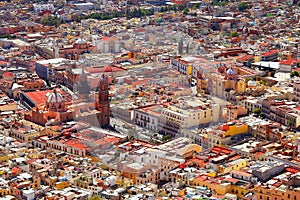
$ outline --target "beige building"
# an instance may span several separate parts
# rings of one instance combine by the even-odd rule
[[[210,123],[212,119],[212,110],[210,104],[207,104],[200,101],[201,100],[195,101],[189,100],[187,101],[183,101],[178,104],[174,105],[169,105],[167,109],[163,110],[161,115],[161,119],[159,123],[159,131],[164,134],[168,134],[175,135],[178,131],[179,129],[192,127],[202,125],[206,125]]]
[[[298,102],[300,102],[300,82],[296,82],[293,84],[294,94],[294,100]]]

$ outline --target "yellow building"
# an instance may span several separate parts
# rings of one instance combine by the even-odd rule
[[[197,79],[197,93],[200,94],[205,93],[207,90],[207,80],[205,79]]]
[[[236,84],[236,92],[238,93],[242,93],[246,92],[246,87],[247,83],[243,80],[239,80]]]
[[[260,56],[254,56],[254,62],[260,62]]]
[[[133,180],[131,179],[119,176],[118,176],[116,180],[116,185],[117,185],[122,188],[126,188],[133,185]]]
[[[199,104],[202,108],[194,109],[187,104],[189,103],[183,103],[182,105],[170,106],[162,113],[162,116],[168,120],[174,121],[180,124],[182,128],[186,128],[194,126],[198,126],[200,124],[208,124],[211,122],[212,116],[212,112],[211,108],[204,104],[200,102],[195,102],[195,104]]]
[[[223,125],[223,126],[225,130],[224,136],[226,137],[229,136],[240,135],[238,134],[247,133],[248,131],[248,124],[242,124],[230,123],[225,124],[227,125]]]
[[[82,188],[88,189],[90,183],[92,183],[92,180],[91,179],[87,177],[81,176],[82,177],[78,177],[74,179],[74,186]]]
[[[38,189],[42,186],[40,184],[41,182],[41,178],[40,177],[35,175],[34,177],[33,175],[33,179],[32,188],[34,189]]]
[[[219,183],[219,180],[215,179],[217,178],[213,178],[203,175],[205,176],[202,176],[198,177],[194,179],[189,183],[193,186],[198,186],[205,187],[210,190],[214,191],[218,194],[220,195],[224,195],[231,192],[231,184],[229,183]]]
[[[248,189],[245,187],[244,186],[232,185],[231,188],[231,193],[236,194],[240,200],[241,199],[245,196],[244,195],[250,192],[249,189]]]
[[[54,187],[58,190],[62,190],[68,187],[70,187],[70,182],[68,180],[65,180],[57,182],[54,184]]]
[[[202,151],[202,147],[196,144],[190,144],[188,145],[184,148],[179,150],[177,153],[179,155],[183,158],[185,159],[190,158],[192,157],[195,152],[200,153]]]
[[[215,165],[215,168],[216,166],[218,172],[222,174],[226,174],[231,172],[233,170],[239,170],[243,167],[246,167],[246,160],[244,159],[239,159],[223,164],[219,165]]]
[[[8,163],[9,159],[8,155],[6,153],[2,153],[1,155],[0,153],[0,163],[4,163],[2,162]]]
[[[285,185],[284,185],[277,187],[270,187],[263,185],[256,185],[254,189],[254,192],[258,200],[296,200],[300,199],[300,193],[299,189],[289,189],[289,187]]]
[[[227,147],[232,141],[231,142],[231,137],[237,135],[245,133],[249,132],[248,131],[248,126],[249,125],[245,124],[228,123],[219,127],[219,129],[211,130],[207,135],[208,143],[208,147],[211,148],[217,145],[218,146]]]
[[[187,74],[190,75],[192,74],[193,70],[193,66],[192,65],[188,65],[187,70]]]
[[[0,196],[3,197],[9,195],[11,195],[11,191],[9,187],[1,187],[0,190]]]

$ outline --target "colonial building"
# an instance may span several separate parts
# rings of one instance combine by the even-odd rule
[[[52,93],[47,93],[47,99],[45,103],[39,104],[32,108],[31,112],[25,114],[25,119],[33,122],[37,124],[45,126],[50,125],[59,124],[62,122],[70,121],[74,119],[74,115],[72,110],[71,110],[67,107],[66,102],[63,97],[58,90],[55,89]]]
[[[121,44],[119,40],[113,37],[104,37],[100,39],[98,38],[93,38],[93,45],[96,46],[96,50],[94,50],[98,53],[119,53],[121,49]]]
[[[293,91],[294,95],[294,99],[296,102],[300,102],[300,82],[295,82],[293,85],[294,93]]]
[[[95,47],[91,45],[85,40],[81,38],[80,38],[71,46],[65,46],[61,48],[56,46],[54,48],[54,58],[66,58],[72,60],[78,60],[80,55],[86,53],[90,53]]]
[[[102,74],[99,84],[98,89],[98,94],[94,95],[96,96],[95,102],[89,100],[90,94],[82,91],[83,89],[88,87],[85,85],[80,85],[78,95],[79,99],[75,100],[73,99],[72,104],[70,99],[65,99],[61,94],[60,90],[56,89],[52,92],[45,93],[44,91],[35,92],[34,99],[37,98],[38,93],[47,97],[45,102],[38,101],[33,104],[34,106],[30,112],[25,115],[25,119],[44,126],[51,125],[60,124],[61,122],[65,122],[74,120],[87,122],[91,125],[95,126],[99,126],[104,128],[109,126],[110,122],[110,104],[109,95],[108,78]],[[36,100],[44,99],[46,98],[39,98]]]
[[[100,81],[98,89],[98,98],[95,105],[96,109],[102,113],[99,115],[98,116],[99,125],[102,127],[108,127],[110,124],[110,106],[109,93],[109,89],[108,78],[103,74],[100,80]]]

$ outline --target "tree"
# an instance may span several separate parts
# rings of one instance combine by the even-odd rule
[[[45,25],[52,26],[56,26],[56,27],[60,25],[61,24],[65,23],[65,21],[60,18],[56,17],[58,16],[49,15],[45,15],[43,19],[41,21],[42,24]]]
[[[261,113],[261,109],[259,108],[255,108],[253,111],[253,113],[259,116]]]
[[[275,71],[272,71],[270,75],[271,77],[275,77]]]
[[[213,5],[220,6],[226,6],[228,4],[228,0],[213,0],[212,3]]]
[[[292,77],[296,77],[294,76],[299,77],[299,72],[297,71],[292,71],[290,75]]]
[[[248,9],[248,5],[244,2],[243,2],[239,4],[238,7],[239,11],[243,12],[244,11],[247,9]]]
[[[238,35],[239,34],[235,31],[236,32],[231,32],[230,35],[232,37],[237,37]]]
[[[162,139],[163,141],[167,141],[167,140],[171,139],[172,136],[169,134],[165,135],[164,135]]]
[[[290,119],[288,119],[287,124],[289,127],[294,127],[294,122]]]
[[[88,199],[91,200],[101,200],[103,199],[98,196],[92,196]]]
[[[187,15],[189,11],[189,9],[188,8],[184,8],[183,10],[183,14]]]

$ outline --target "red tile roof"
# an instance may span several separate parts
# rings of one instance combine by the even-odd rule
[[[276,50],[270,50],[272,51],[262,53],[261,56],[270,56],[274,54],[277,54],[279,52]]]
[[[295,65],[300,62],[300,60],[296,59],[287,59],[289,60],[284,60],[280,61],[280,64],[285,65],[291,65],[289,66]]]
[[[14,74],[11,72],[5,72],[3,75],[3,77],[14,77]]]
[[[41,104],[46,102],[47,98],[46,94],[50,92],[50,93],[54,91],[52,90],[40,90],[42,91],[26,92],[25,95],[36,105]],[[58,91],[62,94],[62,93],[59,89]]]
[[[106,66],[102,68],[98,68],[90,67],[92,68],[87,68],[87,71],[90,73],[103,73],[112,72],[123,71],[124,69],[118,67],[110,66]]]
[[[111,41],[117,41],[117,39],[113,37],[103,37],[102,40],[106,42]]]

